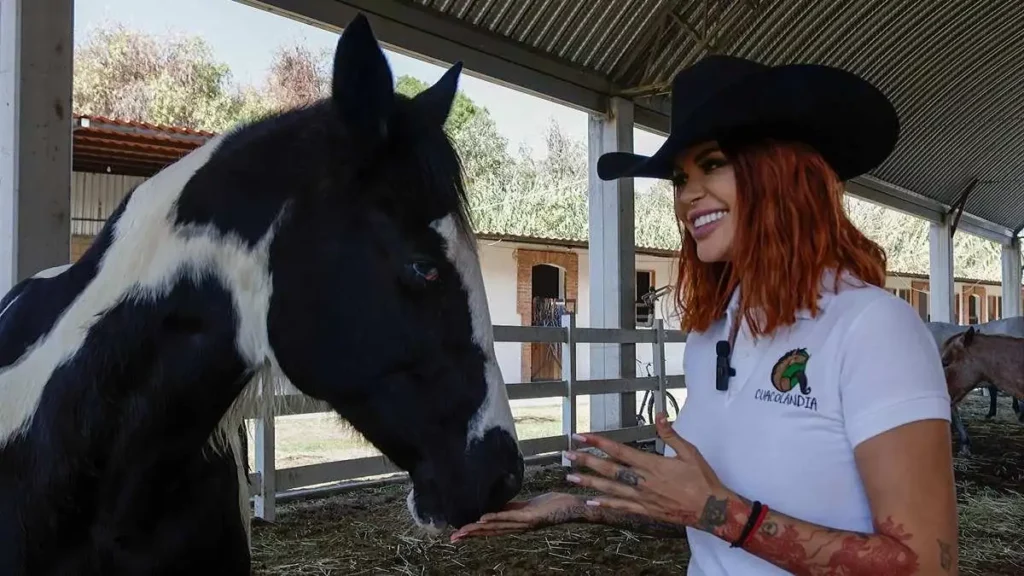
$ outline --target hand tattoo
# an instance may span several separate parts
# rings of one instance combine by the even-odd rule
[[[645,479],[634,471],[632,468],[626,467],[621,467],[616,473],[615,477],[619,481],[627,485],[635,487],[638,485],[641,480]]]
[[[724,525],[727,520],[727,512],[728,498],[719,499],[712,495],[708,497],[700,517],[695,526],[696,528],[707,532],[711,532],[716,528]]]

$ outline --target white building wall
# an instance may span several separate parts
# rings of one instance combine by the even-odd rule
[[[517,248],[532,249],[544,249],[543,247],[526,244],[481,241],[479,249],[483,276],[493,325],[527,325],[516,309],[517,297],[517,265],[514,252]],[[586,250],[575,249],[578,259],[577,326],[589,327],[589,260]],[[524,381],[521,371],[521,343],[500,343],[496,343],[496,353],[506,383],[515,383]],[[675,264],[670,259],[643,255],[637,255],[636,264],[638,270],[654,270],[656,288],[675,281]],[[668,374],[682,374],[682,355],[685,343],[671,343],[666,346],[666,369]],[[674,305],[670,296],[661,299],[655,313],[658,318],[667,318],[666,328],[678,330],[678,321],[672,317]],[[577,378],[590,379],[589,352],[587,344],[578,344],[577,349]],[[637,356],[641,363],[652,362],[652,345],[640,343],[637,347]]]

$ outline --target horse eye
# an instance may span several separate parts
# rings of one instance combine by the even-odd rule
[[[439,279],[439,272],[436,266],[430,261],[416,261],[406,265],[406,282],[417,287],[422,287]]]
[[[433,281],[437,279],[439,275],[437,268],[432,263],[426,262],[417,262],[412,264],[413,269],[416,274],[427,281]]]

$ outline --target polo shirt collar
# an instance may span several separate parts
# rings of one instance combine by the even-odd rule
[[[827,268],[822,274],[820,282],[820,290],[818,303],[819,307],[819,313],[824,311],[831,300],[836,294],[833,288],[835,277],[835,269],[831,268]],[[726,309],[726,314],[727,326],[731,325],[734,317],[738,311],[740,300],[740,286],[737,286],[734,290]],[[813,319],[810,309],[805,308],[800,308],[795,313],[795,317],[799,320],[808,320]],[[851,278],[849,274],[845,272],[842,274],[843,282],[849,282]]]

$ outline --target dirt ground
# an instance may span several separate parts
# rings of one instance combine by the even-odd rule
[[[637,575],[684,574],[689,554],[685,540],[660,540],[601,526],[569,525],[542,530],[522,536],[468,541],[453,546],[444,537],[432,541],[412,529],[405,507],[406,484],[350,492],[342,495],[281,505],[277,523],[253,527],[254,573],[263,575],[306,574],[329,575],[569,574],[574,575],[633,574]],[[998,415],[990,421],[984,418],[989,399],[971,395],[960,407],[973,443],[973,457],[955,460],[960,519],[961,574],[1004,576],[1024,574],[1024,437],[1024,426],[1017,423],[1008,398],[1000,398]],[[529,470],[522,498],[552,490],[576,491],[564,481],[564,471],[556,465]]]

